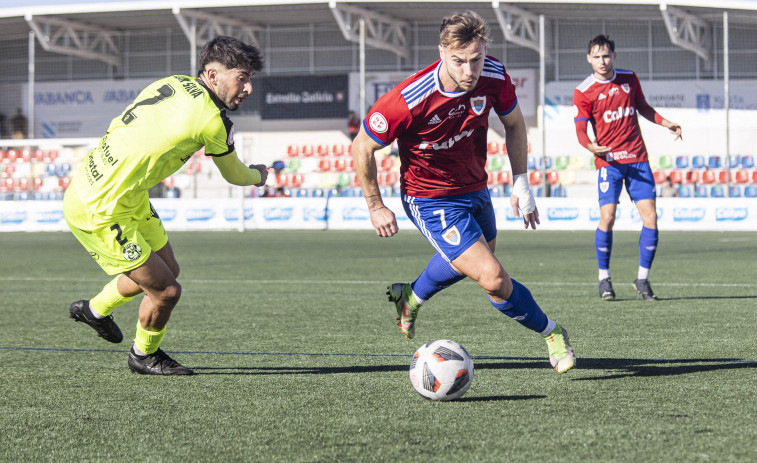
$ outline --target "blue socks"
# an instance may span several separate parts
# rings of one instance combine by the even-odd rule
[[[639,266],[646,269],[650,269],[655,255],[658,243],[658,236],[659,234],[658,229],[650,229],[642,226],[639,242],[639,251],[640,255],[639,262]]]
[[[604,270],[608,270],[609,268],[612,249],[613,234],[612,231],[605,232],[597,228],[595,232],[595,244],[598,266],[599,269]]]
[[[549,321],[547,317],[538,305],[527,288],[512,278],[513,290],[510,296],[506,301],[499,303],[490,300],[491,304],[498,310],[509,317],[515,320],[525,327],[541,334],[547,327]]]
[[[466,276],[456,272],[446,260],[437,252],[430,260],[426,268],[421,274],[416,281],[411,284],[412,289],[419,302],[423,303],[437,293],[453,284],[466,278]]]

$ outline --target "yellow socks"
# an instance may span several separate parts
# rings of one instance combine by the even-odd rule
[[[134,341],[134,346],[139,350],[138,354],[144,353],[144,354],[149,355],[157,351],[165,333],[166,327],[159,331],[149,331],[143,328],[138,319],[136,330],[136,335]]]
[[[126,297],[121,295],[118,290],[118,283],[119,275],[107,284],[101,291],[101,292],[90,300],[90,308],[96,313],[104,317],[108,316],[115,308],[133,299],[133,297]]]

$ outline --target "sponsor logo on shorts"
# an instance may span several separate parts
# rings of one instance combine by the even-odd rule
[[[454,225],[447,230],[447,231],[443,233],[442,238],[449,244],[455,246],[459,245],[461,239],[460,234],[457,228]]]
[[[131,261],[135,261],[139,259],[142,254],[142,249],[138,244],[134,243],[128,243],[123,249],[123,256],[126,260]]]

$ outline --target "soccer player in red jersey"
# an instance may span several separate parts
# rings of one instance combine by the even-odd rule
[[[649,283],[649,273],[658,243],[655,182],[648,160],[648,156],[639,126],[637,114],[670,130],[677,138],[681,138],[681,126],[663,118],[646,101],[635,72],[614,68],[614,61],[616,56],[614,42],[604,35],[598,35],[589,42],[587,60],[594,71],[573,91],[576,130],[579,143],[593,153],[598,174],[598,192],[600,211],[600,221],[595,234],[595,243],[599,272],[599,295],[606,300],[612,300],[616,297],[612,285],[609,265],[612,248],[612,234],[618,201],[624,184],[630,197],[638,209],[643,225],[639,242],[640,257],[638,275],[633,285],[645,300],[657,300]],[[596,138],[592,141],[587,134],[587,126],[590,121]]]
[[[377,180],[375,152],[397,140],[401,164],[402,203],[406,213],[437,251],[421,274],[413,283],[395,283],[388,287],[389,300],[395,304],[401,331],[408,339],[414,336],[416,318],[421,305],[441,290],[468,276],[483,288],[496,309],[546,338],[552,367],[561,374],[575,367],[575,356],[564,329],[546,316],[525,286],[511,278],[494,255],[497,230],[485,169],[489,112],[493,109],[504,126],[514,179],[511,203],[516,217],[522,211],[525,227],[535,228],[540,219],[526,178],[527,132],[511,80],[500,62],[486,54],[489,33],[487,24],[478,14],[469,11],[444,18],[440,30],[439,60],[408,78],[379,99],[371,108],[352,147],[357,173],[368,207],[372,224],[379,236],[390,237],[398,232],[395,214],[384,205]]]

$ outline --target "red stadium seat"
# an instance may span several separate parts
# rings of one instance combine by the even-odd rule
[[[168,188],[173,188],[175,183],[175,180],[173,176],[170,176],[165,179],[161,182]]]
[[[14,185],[14,190],[17,191],[28,191],[30,188],[30,182],[28,177],[22,177],[18,179],[17,179]]]
[[[550,185],[554,185],[558,183],[559,181],[559,175],[557,171],[549,171],[547,174],[547,180]]]
[[[734,182],[740,184],[744,184],[749,182],[749,176],[747,171],[743,170],[740,170],[736,171],[733,178]]]
[[[394,165],[396,159],[392,156],[387,156],[382,159],[380,164],[379,165],[379,169],[382,171],[387,171],[391,170]]]
[[[716,179],[716,175],[714,171],[712,170],[706,170],[702,172],[701,183],[706,184],[710,184],[715,183]]]
[[[13,190],[14,184],[14,180],[11,178],[0,178],[0,192],[8,192]]]
[[[510,173],[506,171],[499,171],[501,172],[497,172],[497,184],[506,185],[511,185],[511,182]]]
[[[392,186],[397,182],[399,178],[397,172],[386,172],[379,174],[379,186]]]
[[[679,170],[671,170],[669,174],[670,179],[672,184],[678,184],[683,182],[683,175],[681,171]]]
[[[333,162],[332,166],[332,170],[336,172],[342,172],[347,170],[347,164],[345,159],[343,158],[339,158],[341,159],[335,159]]]
[[[502,153],[503,155],[507,155],[508,153],[506,143],[502,143]]]
[[[293,144],[292,144],[288,146],[287,151],[287,157],[297,157],[300,155],[300,151],[298,146]]]
[[[720,184],[724,184],[728,183],[729,178],[728,171],[724,170],[721,170],[718,174],[717,178],[717,182]],[[732,180],[732,175],[730,177]]]
[[[344,145],[340,144],[335,144],[332,146],[332,150],[331,152],[333,156],[341,156],[345,154],[345,150]]]
[[[654,171],[653,175],[656,184],[660,184],[664,183],[667,177],[666,173],[663,171]]]
[[[32,152],[31,160],[34,162],[43,162],[44,160],[44,151],[40,149],[37,149]]]
[[[327,159],[320,159],[317,166],[315,170],[318,172],[326,172],[330,170],[331,170],[332,165],[331,160]]]
[[[59,187],[65,191],[68,187],[70,184],[71,179],[68,177],[63,177],[59,178]]]
[[[34,191],[38,191],[41,187],[43,183],[43,182],[42,178],[38,177],[34,177],[32,180],[32,188]]]
[[[751,179],[751,183],[756,184],[757,184],[757,170],[756,170],[752,172]]]
[[[309,157],[309,156],[313,156],[314,152],[314,148],[312,144],[307,144],[302,146],[301,152],[302,156]]]
[[[490,155],[495,155],[499,154],[499,143],[495,142],[489,142],[487,145],[487,154]]]
[[[329,155],[329,149],[327,145],[325,144],[319,144],[317,148],[317,155],[323,157],[324,157]]]
[[[304,182],[304,176],[301,174],[293,174],[288,176],[287,175],[286,185],[287,187],[292,188],[299,188]]]
[[[690,170],[685,173],[682,183],[686,184],[690,184],[699,183],[700,179],[700,175],[699,171],[694,170]]]
[[[542,175],[541,171],[532,171],[529,176],[529,184],[533,186],[538,185],[540,185],[542,180]]]
[[[496,185],[496,175],[495,173],[490,171],[491,172],[487,172],[487,185],[492,186],[492,185]]]

